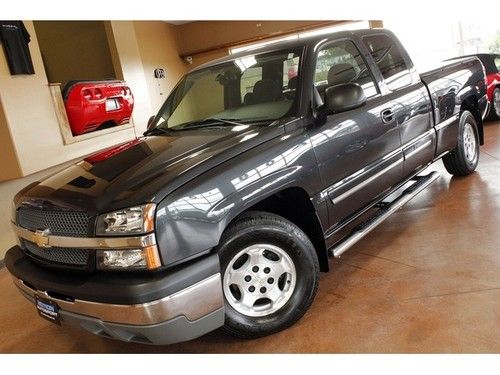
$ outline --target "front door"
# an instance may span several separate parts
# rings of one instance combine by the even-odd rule
[[[322,125],[311,128],[310,138],[314,148],[324,186],[322,196],[328,200],[330,228],[334,227],[353,213],[362,208],[400,181],[403,173],[403,157],[399,131],[392,107],[392,102],[380,94],[379,89],[356,46],[350,39],[325,44],[318,53],[314,82],[316,90],[322,95],[326,87],[348,82],[356,82],[363,88],[368,99],[366,104],[360,108],[328,116],[326,122]]]

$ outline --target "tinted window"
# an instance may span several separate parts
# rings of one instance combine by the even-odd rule
[[[246,94],[253,93],[253,87],[258,81],[262,79],[262,67],[257,66],[255,67],[251,67],[245,70],[242,75],[241,80],[240,88],[241,94],[241,100],[243,101]]]
[[[299,66],[302,48],[285,50],[246,56],[198,70],[192,72],[185,76],[169,96],[156,117],[156,127],[181,129],[198,125],[203,121],[206,125],[213,121],[215,125],[220,126],[216,119],[223,119],[246,123],[279,119],[289,113],[294,103],[297,84],[300,78]]]
[[[366,46],[369,50],[389,88],[389,89],[394,90],[409,85],[412,81],[411,74],[398,46],[396,44],[392,39],[385,35],[364,36],[363,40]]]
[[[351,82],[358,83],[364,90],[367,97],[377,95],[378,91],[373,79],[359,51],[352,41],[343,41],[327,45],[319,51],[317,61],[314,79],[314,83],[321,92],[321,88],[334,85]]]
[[[500,72],[500,57],[496,57],[495,60],[495,65],[497,69],[498,72]]]

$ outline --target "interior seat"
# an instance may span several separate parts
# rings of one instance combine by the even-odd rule
[[[275,80],[268,79],[264,79],[257,82],[256,83],[253,88],[253,94],[251,98],[252,104],[256,104],[269,102],[273,102],[278,100],[282,94],[281,89]]]

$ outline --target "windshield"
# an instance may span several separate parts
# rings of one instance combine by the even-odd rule
[[[155,128],[166,129],[186,129],[192,126],[226,125],[274,120],[281,118],[290,112],[294,102],[299,74],[299,69],[301,49],[287,50],[249,56],[196,71],[186,75],[171,93],[155,118]]]

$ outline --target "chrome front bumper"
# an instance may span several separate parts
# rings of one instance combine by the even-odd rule
[[[45,291],[33,290],[20,279],[13,277],[14,283],[25,295],[33,299],[36,295],[43,299],[51,301],[58,305],[61,310],[93,317],[100,320],[122,324],[146,325],[160,323],[182,315],[192,322],[222,307],[223,301],[221,281],[220,274],[216,274],[189,287],[176,293],[158,300],[142,304],[128,305],[109,304],[80,300],[68,301],[55,298]]]
[[[168,344],[193,339],[224,325],[224,307],[220,273],[211,276],[189,287],[163,298],[143,304],[128,305],[110,304],[80,300],[69,301],[57,298],[49,292],[32,289],[29,285],[13,275],[14,283],[20,290],[25,297],[34,303],[36,296],[54,303],[58,306],[62,322],[79,327],[98,335],[126,341],[154,344]]]

